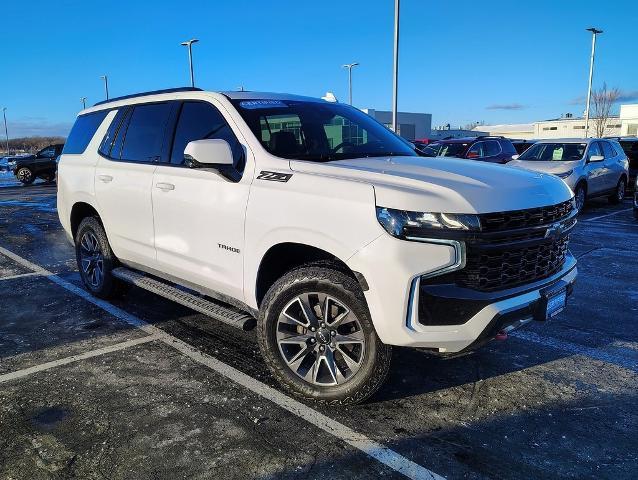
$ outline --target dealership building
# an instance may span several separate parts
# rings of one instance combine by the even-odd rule
[[[500,135],[508,138],[527,139],[566,138],[583,138],[585,130],[585,121],[583,117],[574,117],[569,113],[560,118],[547,120],[524,124],[482,125],[475,128],[477,132],[487,132],[491,135]],[[605,136],[638,136],[638,104],[621,105],[619,115],[611,116],[606,123]],[[589,129],[589,136],[594,135],[595,118],[590,118]]]
[[[423,138],[430,138],[431,134],[432,115],[427,113],[397,112],[398,134],[410,141]],[[363,109],[361,110],[389,128],[391,128],[392,122],[392,112],[373,109]]]

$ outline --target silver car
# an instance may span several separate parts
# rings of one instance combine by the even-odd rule
[[[586,199],[601,196],[608,196],[610,203],[619,203],[624,199],[628,178],[628,159],[619,143],[614,140],[591,138],[587,139],[562,139],[540,140],[520,155],[515,155],[507,165],[557,175],[571,188],[575,195],[576,205],[578,210],[582,209]]]

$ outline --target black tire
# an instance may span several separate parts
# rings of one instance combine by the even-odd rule
[[[333,405],[349,405],[359,403],[373,395],[384,382],[389,371],[391,359],[391,347],[382,343],[376,334],[363,293],[358,282],[337,264],[330,262],[313,262],[294,269],[282,276],[268,291],[261,305],[259,317],[257,335],[262,356],[278,381],[287,391],[299,397],[318,403]],[[327,386],[317,385],[305,380],[287,364],[277,339],[277,332],[285,308],[289,308],[300,295],[309,294],[308,299],[316,293],[323,295],[350,310],[345,318],[354,318],[357,323],[356,333],[364,339],[361,346],[359,363],[356,372],[339,384]],[[344,365],[343,350],[331,349],[335,365],[342,376],[349,371]],[[330,347],[317,340],[309,340],[317,349]],[[351,320],[343,320],[343,324],[336,329],[344,327],[355,329]],[[293,325],[298,330],[306,330],[306,335],[314,335],[318,340],[320,332],[310,333],[307,329]],[[314,310],[315,319],[321,323],[320,313]],[[317,358],[320,354],[310,353],[310,358]],[[335,380],[338,376],[332,375]]]
[[[625,196],[627,184],[624,176],[619,179],[616,189],[613,194],[608,197],[608,201],[612,204],[618,204],[622,202]]]
[[[53,173],[46,173],[39,176],[42,178],[44,182],[48,183],[52,183],[55,179],[55,174]]]
[[[575,190],[576,208],[578,212],[582,211],[586,202],[587,194],[587,188],[585,183],[582,182],[577,185]]]
[[[86,288],[94,295],[100,298],[109,299],[114,297],[122,292],[121,283],[111,274],[112,270],[118,266],[118,261],[112,251],[104,229],[97,217],[86,217],[80,223],[75,236],[75,245],[76,259],[81,278]],[[91,234],[95,241],[101,255],[102,271],[101,279],[95,283],[95,277],[92,277],[86,267],[86,257],[83,257],[83,253],[87,251],[82,244],[86,234],[88,239]]]
[[[34,182],[36,177],[31,169],[27,167],[21,167],[17,169],[15,174],[17,179],[22,183],[26,185],[32,184]]]

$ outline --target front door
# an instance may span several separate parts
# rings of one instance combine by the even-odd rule
[[[216,107],[207,102],[187,101],[182,104],[175,132],[170,163],[158,165],[153,177],[152,198],[154,216],[155,244],[159,269],[173,276],[199,286],[236,298],[243,298],[243,269],[244,223],[250,185],[253,176],[243,174],[246,150],[239,142],[229,125]],[[183,153],[187,142],[207,138],[219,138],[229,142],[235,159],[234,171],[237,175],[230,179],[211,169],[194,169],[183,166]],[[205,163],[214,163],[215,159],[196,159]]]
[[[592,142],[589,147],[586,156],[586,163],[585,170],[587,175],[588,193],[589,195],[596,194],[604,190],[605,190],[605,162],[603,161],[594,162],[590,161],[591,157],[596,156],[602,156],[603,152],[599,142]]]

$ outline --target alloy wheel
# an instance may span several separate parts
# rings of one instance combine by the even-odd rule
[[[80,253],[81,267],[84,275],[89,284],[95,288],[100,286],[104,277],[104,257],[99,243],[95,235],[92,231],[87,231],[82,236],[80,244]]]
[[[585,191],[582,187],[577,190],[575,198],[576,208],[576,209],[579,213],[582,209],[584,205],[585,201]]]
[[[617,193],[617,199],[619,202],[623,200],[624,199],[626,187],[624,179],[621,179],[618,185],[616,195]]]
[[[366,353],[365,336],[360,322],[356,316],[343,302],[323,293],[311,292],[297,296],[286,305],[279,316],[276,327],[276,338],[279,351],[286,365],[299,377],[311,384],[318,386],[328,386],[341,385],[354,377],[361,367]]]
[[[27,168],[22,168],[18,170],[17,175],[18,180],[22,182],[27,183],[31,180],[32,176],[32,172]]]

